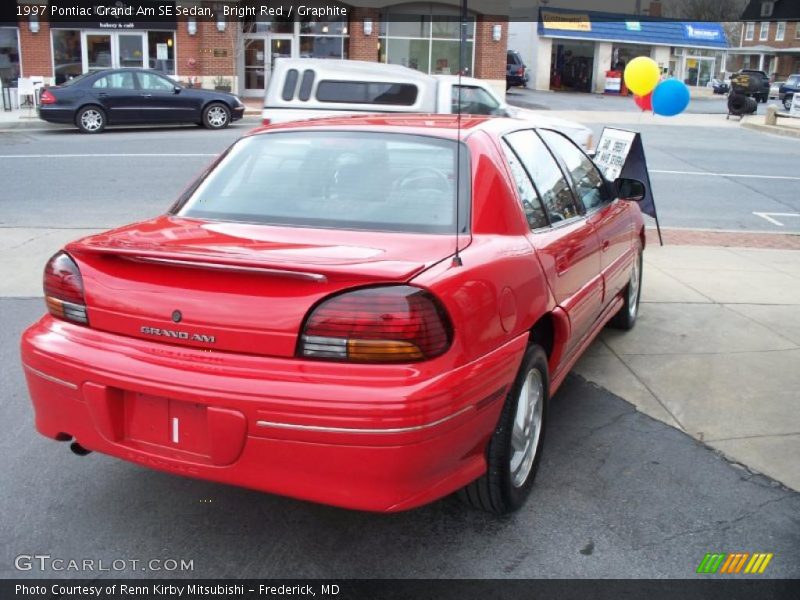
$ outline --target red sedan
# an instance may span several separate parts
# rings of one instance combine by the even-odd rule
[[[546,432],[549,400],[577,359],[606,323],[630,329],[637,314],[645,233],[638,205],[645,187],[635,180],[606,181],[591,160],[565,136],[514,120],[464,117],[459,130],[455,116],[406,116],[323,119],[266,128],[235,142],[182,196],[166,215],[73,242],[52,258],[44,270],[44,292],[49,313],[23,333],[22,358],[40,434],[71,443],[76,454],[98,451],[156,469],[354,509],[394,512],[422,505],[458,490],[467,503],[499,514],[519,508],[532,487]]]

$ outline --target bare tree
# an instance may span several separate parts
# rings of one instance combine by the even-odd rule
[[[738,22],[749,0],[665,0],[663,4],[663,16],[685,20],[721,22]]]

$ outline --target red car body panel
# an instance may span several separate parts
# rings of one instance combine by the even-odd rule
[[[22,335],[22,359],[40,433],[55,439],[75,438],[82,446],[157,469],[350,508],[381,511],[408,509],[435,500],[469,483],[486,470],[485,449],[536,324],[547,321],[553,336],[548,353],[553,392],[587,345],[619,307],[639,239],[644,244],[642,215],[634,204],[616,200],[572,224],[531,233],[498,140],[515,122],[501,119],[464,118],[462,135],[470,153],[473,184],[469,234],[459,236],[313,229],[219,222],[164,216],[75,242],[65,247],[81,271],[90,328],[45,316]],[[454,327],[452,346],[437,358],[408,364],[354,364],[297,357],[298,338],[306,315],[319,301],[344,289],[401,282],[425,289],[441,302]],[[265,129],[365,129],[454,138],[458,133],[455,117],[405,116],[345,118],[287,124]],[[175,339],[153,336],[152,329],[198,331],[200,338]],[[187,316],[178,326],[169,317],[176,308]],[[457,242],[463,266],[452,263]],[[170,427],[176,418],[181,422],[180,433]],[[204,336],[214,336],[213,348]]]

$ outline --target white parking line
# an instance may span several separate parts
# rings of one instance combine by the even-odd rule
[[[649,173],[669,174],[699,176],[721,177],[742,178],[764,179],[800,181],[800,177],[790,176],[763,175],[751,174],[719,173],[696,171],[682,171],[666,170],[650,169]]]
[[[800,217],[800,213],[777,213],[757,212],[753,212],[753,214],[762,218],[774,224],[774,225],[782,227],[785,226],[782,222],[774,218],[775,216],[780,217]]]
[[[31,154],[9,155],[0,155],[0,159],[10,158],[15,159],[46,158],[104,158],[108,157],[115,158],[157,157],[161,158],[180,157],[214,157],[218,154],[192,153],[144,153],[134,154],[128,153],[124,154],[112,153],[106,154]]]

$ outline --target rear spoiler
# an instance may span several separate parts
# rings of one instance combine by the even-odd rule
[[[320,283],[326,282],[330,277],[390,281],[407,281],[427,268],[427,264],[404,261],[379,261],[326,264],[295,262],[284,262],[276,260],[255,260],[249,258],[207,253],[199,254],[161,251],[137,248],[115,248],[102,245],[89,244],[84,241],[67,245],[66,249],[71,255],[98,254],[130,261],[170,267],[246,273],[297,279]]]

